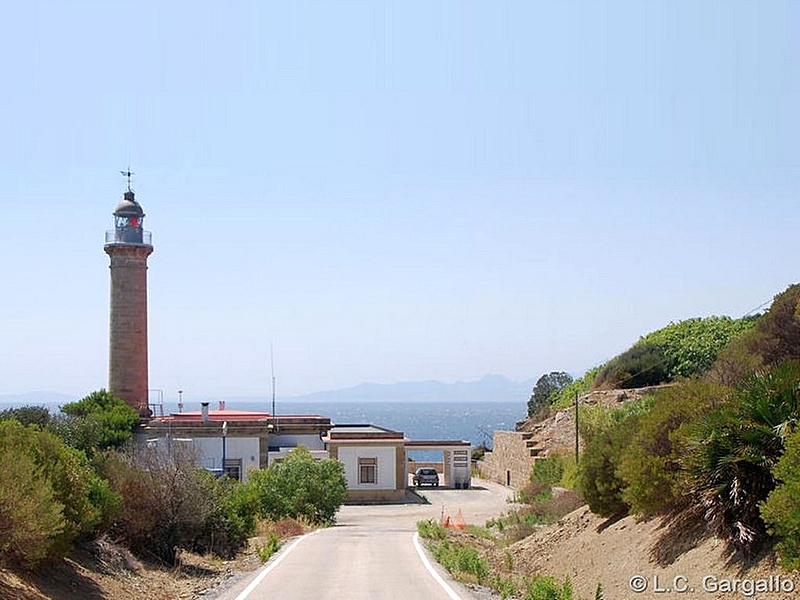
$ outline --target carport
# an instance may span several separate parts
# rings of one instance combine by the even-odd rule
[[[404,445],[406,453],[410,451],[434,451],[442,453],[442,486],[457,489],[468,489],[471,484],[471,442],[462,440],[406,440]],[[412,461],[409,464],[409,473],[413,473],[418,466],[438,466],[437,464]]]

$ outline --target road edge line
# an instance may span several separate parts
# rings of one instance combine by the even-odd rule
[[[272,562],[266,565],[256,577],[234,600],[245,600],[269,573],[282,562],[297,545],[306,538],[310,536],[319,533],[319,528],[313,532],[303,535],[291,544]]]
[[[445,591],[452,600],[461,600],[461,598],[452,588],[440,575],[435,569],[426,556],[419,542],[419,533],[415,532],[413,536],[413,542],[416,550],[422,561],[424,566],[434,579]]]

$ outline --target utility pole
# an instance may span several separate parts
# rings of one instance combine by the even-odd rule
[[[579,458],[579,401],[578,392],[576,389],[575,396],[575,456],[576,464],[578,464]]]

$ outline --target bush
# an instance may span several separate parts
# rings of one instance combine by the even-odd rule
[[[194,550],[204,553],[210,552],[225,558],[233,558],[237,552],[245,546],[248,539],[253,536],[256,530],[256,518],[258,503],[253,486],[227,477],[215,479],[211,473],[199,472],[198,476],[206,479],[205,483],[211,491],[213,499],[211,505],[211,510],[203,522],[192,544]]]
[[[591,390],[597,376],[603,366],[601,365],[588,370],[583,376],[553,393],[550,399],[551,406],[555,409],[563,409],[574,405],[576,395],[579,396],[586,394]]]
[[[607,411],[613,421],[610,426],[599,429],[587,442],[579,464],[578,486],[581,497],[586,501],[593,512],[602,516],[611,517],[629,508],[622,495],[625,483],[619,474],[618,469],[624,449],[628,446],[635,432],[641,415],[636,412],[635,405],[616,411]]]
[[[533,468],[530,477],[531,483],[538,483],[550,486],[555,485],[561,481],[565,468],[565,461],[561,454],[553,454],[545,458],[535,460]]]
[[[659,349],[664,356],[667,364],[666,381],[673,381],[705,373],[711,368],[721,350],[752,327],[755,322],[755,318],[732,319],[726,316],[714,316],[705,318],[693,318],[670,324],[663,328],[644,336],[638,344],[650,345]]]
[[[699,381],[660,390],[654,395],[653,405],[649,412],[643,414],[629,446],[623,450],[618,472],[624,483],[622,498],[634,513],[648,515],[665,512],[673,508],[682,500],[686,491],[683,473],[682,459],[687,450],[686,426],[719,404],[729,391],[724,388]]]
[[[785,453],[776,465],[773,471],[773,475],[779,482],[777,486],[761,506],[761,516],[780,539],[777,547],[786,571],[800,569],[800,432],[796,432],[787,439]]]
[[[747,320],[754,325],[735,340],[720,353],[709,375],[713,381],[726,385],[736,385],[763,367],[773,367],[787,361],[800,360],[800,285],[794,284],[776,296],[767,312],[759,317],[752,317]]]
[[[347,498],[347,485],[342,463],[335,460],[327,459],[315,461],[307,448],[301,446],[291,452],[283,462],[271,465],[267,469],[251,471],[249,477],[256,496],[260,515],[264,518],[276,520],[286,517],[304,519],[313,524],[329,524],[334,522],[335,514]]]
[[[800,285],[794,284],[775,297],[769,309],[756,323],[755,334],[750,340],[750,351],[761,357],[766,365],[773,366],[789,360],[800,360]]]
[[[697,502],[703,507],[706,519],[718,535],[727,541],[731,549],[748,555],[756,550],[766,534],[766,528],[760,514],[759,505],[774,490],[775,482],[772,470],[783,454],[785,437],[790,434],[798,418],[798,384],[800,380],[800,363],[786,363],[771,371],[752,376],[735,390],[730,404],[708,414],[695,425],[690,433],[690,452],[687,465],[691,479],[691,489]]]
[[[562,585],[558,585],[553,577],[547,576],[538,576],[532,580],[526,581],[524,600],[573,600],[574,597],[570,578],[566,578]]]
[[[651,343],[645,342],[639,342],[628,350],[608,362],[600,371],[595,382],[594,387],[601,389],[637,388],[657,385],[669,380],[671,362],[662,349]]]
[[[0,544],[7,559],[34,564],[43,558],[63,554],[77,537],[96,533],[109,525],[119,511],[119,499],[89,466],[86,457],[80,452],[66,446],[50,432],[38,430],[36,426],[25,427],[15,420],[0,421],[0,451],[7,469],[0,505],[0,519],[4,543]],[[37,523],[28,522],[35,518]]]
[[[274,533],[270,533],[267,538],[267,539],[263,545],[257,543],[257,554],[262,562],[267,562],[272,555],[280,549],[281,545],[281,539]]]
[[[139,447],[133,452],[120,455],[107,461],[104,467],[112,488],[122,496],[124,508],[112,531],[140,556],[154,558],[171,565],[175,565],[180,548],[193,548],[197,543],[198,531],[202,532],[204,524],[214,513],[215,488],[213,478],[207,473],[195,467],[193,458],[190,454],[176,450],[169,455],[156,449]]]
[[[29,453],[2,440],[0,444],[0,458],[5,466],[4,483],[0,488],[0,557],[3,563],[12,563],[33,566],[49,555],[56,539],[63,533],[66,524],[63,515],[63,506],[55,500],[52,487]]]
[[[467,580],[474,578],[474,582],[480,585],[484,584],[490,572],[488,564],[475,548],[459,544],[446,539],[439,542],[430,542],[430,549],[436,560],[458,579]]]
[[[448,534],[447,529],[434,520],[429,520],[425,521],[421,521],[417,523],[417,530],[420,536],[427,539],[431,539],[442,540],[447,538]]]

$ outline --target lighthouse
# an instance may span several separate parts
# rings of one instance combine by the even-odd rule
[[[109,391],[124,400],[144,418],[151,417],[148,401],[147,269],[147,258],[153,251],[151,232],[142,229],[145,214],[130,185],[131,172],[127,170],[128,186],[114,212],[114,229],[106,232],[104,250],[110,256],[110,335],[109,358]]]

